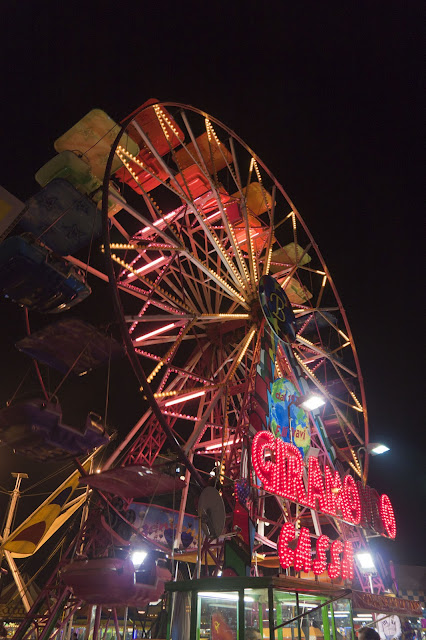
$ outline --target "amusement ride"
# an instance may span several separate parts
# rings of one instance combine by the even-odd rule
[[[40,385],[39,397],[16,399],[0,411],[0,441],[36,460],[73,460],[76,472],[52,496],[57,509],[42,534],[71,508],[76,524],[58,563],[36,601],[27,603],[27,614],[13,638],[46,640],[66,631],[83,606],[89,605],[93,613],[93,638],[97,638],[103,612],[119,636],[118,608],[135,608],[142,618],[156,602],[159,619],[166,608],[163,594],[166,583],[209,577],[262,576],[276,574],[342,585],[356,584],[359,590],[384,593],[384,578],[379,570],[372,576],[361,572],[354,556],[367,549],[369,536],[396,537],[395,521],[390,500],[367,486],[370,445],[366,402],[360,366],[350,327],[331,275],[308,226],[276,178],[250,147],[225,125],[196,107],[151,99],[118,124],[100,109],[93,109],[54,142],[57,154],[35,174],[40,188],[7,222],[0,247],[0,288],[2,295],[23,307],[28,330],[16,347],[33,359]],[[80,375],[127,356],[139,387],[140,418],[129,432],[113,439],[103,418],[90,413],[83,429],[63,424],[58,392],[49,395],[40,364],[60,371],[68,385],[70,373]],[[87,297],[106,295],[96,282],[108,283],[115,314],[108,333],[92,325],[84,310]],[[18,557],[30,537],[22,528],[4,537],[4,553]],[[33,313],[46,318],[43,328],[31,331]],[[35,534],[32,554],[41,542]]]

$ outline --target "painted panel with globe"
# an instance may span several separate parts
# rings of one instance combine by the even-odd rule
[[[309,421],[307,413],[300,407],[296,406],[296,400],[301,395],[294,385],[290,380],[283,378],[278,378],[272,382],[268,391],[269,423],[269,428],[276,437],[280,437],[284,441],[296,445],[303,457],[309,450],[311,440],[310,436]]]

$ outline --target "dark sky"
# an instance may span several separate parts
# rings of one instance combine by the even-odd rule
[[[424,532],[425,477],[423,447],[424,413],[422,405],[423,260],[420,158],[422,132],[422,3],[415,1],[294,2],[270,0],[266,2],[135,2],[39,3],[2,1],[2,36],[0,45],[2,95],[0,105],[2,129],[1,184],[23,200],[36,191],[34,172],[54,154],[53,141],[91,108],[100,107],[118,121],[150,97],[192,104],[212,114],[236,131],[273,171],[299,209],[320,247],[337,286],[355,338],[365,382],[372,440],[386,442],[392,451],[372,460],[369,484],[390,495],[396,511],[399,534],[395,543],[386,547],[397,562],[426,563]],[[13,342],[24,334],[21,316],[9,305],[1,302],[2,404],[9,397],[28,363],[13,350]],[[112,400],[114,418],[132,424],[131,384],[124,396]],[[21,460],[0,450],[0,485],[10,488],[9,474]],[[111,314],[111,303],[105,290],[105,315]],[[100,373],[95,381],[100,390],[105,382]]]

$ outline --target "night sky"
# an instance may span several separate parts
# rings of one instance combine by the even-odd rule
[[[23,201],[38,189],[33,173],[54,155],[53,141],[89,110],[99,106],[118,122],[150,97],[198,106],[224,122],[250,145],[280,181],[306,221],[328,265],[349,318],[360,359],[366,391],[372,441],[384,441],[392,450],[371,460],[370,485],[390,495],[394,505],[399,529],[396,543],[385,544],[384,555],[402,563],[426,564],[424,533],[425,476],[422,344],[424,296],[420,156],[422,125],[422,3],[418,1],[294,2],[166,2],[102,3],[18,2],[3,0],[1,12],[1,184]],[[25,332],[22,312],[12,305],[0,301],[1,405],[13,394],[30,362],[12,346]],[[137,386],[125,361],[113,371],[110,416],[122,434],[136,421],[141,409],[134,402]],[[0,447],[0,486],[11,489],[10,471],[31,470],[30,485],[57,467],[31,464]],[[90,396],[102,412],[106,372],[92,374]],[[105,288],[105,308],[93,310],[94,319],[108,321],[113,317],[109,291]],[[70,405],[73,392],[83,397],[83,380],[65,391]],[[22,499],[19,519],[25,515],[31,501]],[[123,375],[128,376],[125,389],[120,383]]]

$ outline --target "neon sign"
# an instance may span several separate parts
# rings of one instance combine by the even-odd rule
[[[396,538],[396,524],[393,508],[389,498],[385,493],[381,496],[374,490],[354,481],[353,476],[347,475],[342,479],[337,471],[333,471],[326,465],[322,474],[318,459],[312,456],[307,459],[308,469],[306,490],[303,478],[305,466],[301,453],[295,445],[281,440],[268,431],[259,431],[254,438],[252,446],[252,460],[255,471],[265,490],[310,508],[339,518],[353,525],[369,526],[383,535]],[[353,555],[351,543],[338,540],[331,541],[327,536],[321,535],[316,542],[316,560],[311,562],[310,536],[307,528],[301,528],[295,551],[287,545],[296,538],[296,531],[292,523],[285,523],[281,530],[278,543],[278,551],[281,567],[286,568],[294,564],[295,571],[314,572],[317,576],[327,570],[329,577],[349,579],[353,578]],[[329,549],[331,562],[327,564],[326,554]]]

